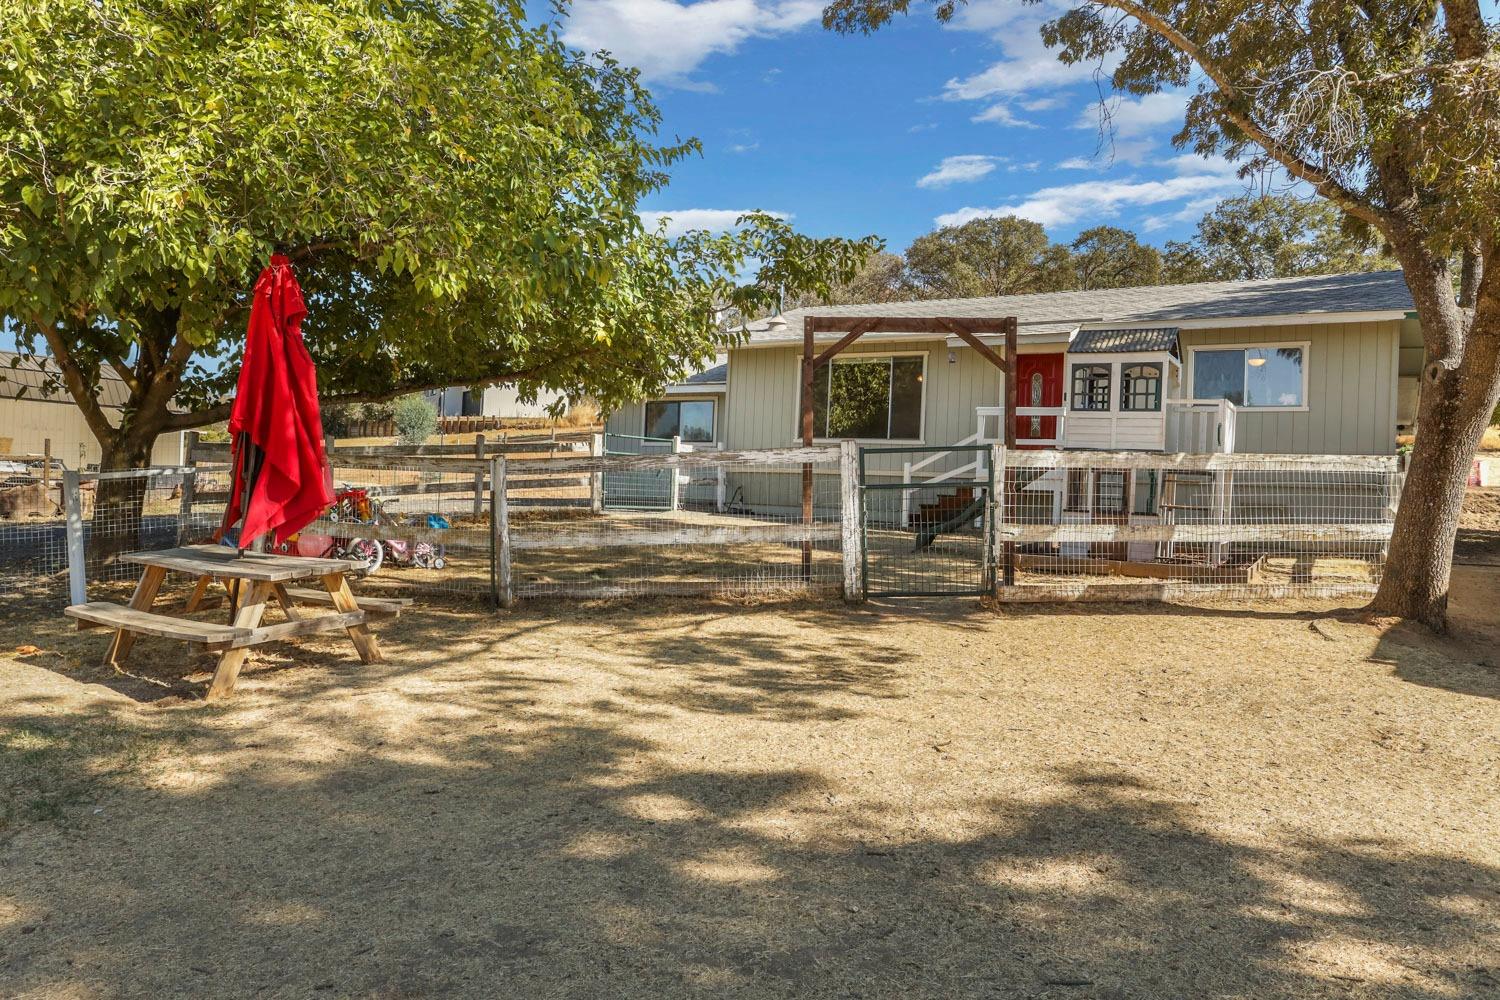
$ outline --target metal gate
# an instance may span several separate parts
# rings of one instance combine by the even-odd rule
[[[861,447],[859,456],[860,518],[862,556],[867,595],[874,597],[981,595],[993,590],[992,528],[994,484],[989,445],[925,446]]]

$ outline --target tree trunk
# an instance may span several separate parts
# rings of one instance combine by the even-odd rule
[[[1378,613],[1418,619],[1437,631],[1446,629],[1449,579],[1458,520],[1473,459],[1500,392],[1500,303],[1481,295],[1472,325],[1464,342],[1462,365],[1450,368],[1431,361],[1423,374],[1416,437],[1381,584],[1369,610]]]
[[[115,561],[120,554],[142,548],[141,530],[148,482],[145,476],[113,479],[101,479],[97,482],[86,557],[90,571],[97,571]],[[128,426],[116,431],[113,440],[102,442],[101,472],[149,468],[157,431]]]

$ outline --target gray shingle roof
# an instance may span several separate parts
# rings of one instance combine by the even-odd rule
[[[804,315],[911,317],[1017,316],[1021,338],[1060,339],[1080,323],[1136,324],[1286,315],[1380,311],[1407,312],[1415,308],[1400,270],[1359,274],[1314,276],[1246,281],[1229,281],[1085,291],[1070,291],[1007,296],[814,307],[788,312],[786,328],[768,330],[764,321],[749,324],[751,343],[800,342]]]
[[[681,386],[715,385],[727,383],[728,363],[723,363],[693,375],[675,384]]]
[[[1069,353],[1123,353],[1172,351],[1177,344],[1178,327],[1158,327],[1153,328],[1097,329],[1080,330],[1068,346]]]
[[[59,387],[50,392],[45,388],[49,380],[48,372],[56,373],[56,364],[47,355],[21,355],[14,352],[0,351],[0,398],[50,401],[72,405],[74,401],[66,389]],[[108,365],[101,367],[97,399],[102,406],[109,408],[122,408],[129,398],[129,388]]]

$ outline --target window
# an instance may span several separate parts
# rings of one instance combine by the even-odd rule
[[[644,436],[654,438],[680,437],[683,442],[694,443],[712,443],[714,439],[714,402],[710,400],[686,400],[682,401],[654,401],[646,403]]]
[[[1111,385],[1111,369],[1109,365],[1091,364],[1075,364],[1072,368],[1072,397],[1071,408],[1076,411],[1110,411]]]
[[[1161,409],[1162,367],[1155,362],[1122,366],[1120,408],[1122,412],[1157,411]]]
[[[1305,348],[1301,346],[1280,346],[1225,349],[1197,349],[1193,350],[1193,396],[1202,399],[1226,399],[1238,406],[1269,408],[1285,407],[1292,408],[1305,406]]]
[[[818,369],[814,377],[814,435],[820,438],[850,438],[888,440],[919,440],[922,432],[924,356],[866,357],[837,358]]]

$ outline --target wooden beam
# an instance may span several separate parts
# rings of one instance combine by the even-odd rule
[[[827,348],[815,357],[812,363],[814,370],[826,363],[866,333],[872,331],[875,320],[870,320],[866,324],[857,325],[834,344]]]
[[[617,547],[645,547],[689,545],[770,544],[810,544],[815,541],[841,538],[842,525],[824,522],[811,524],[795,523],[769,523],[736,525],[684,524],[679,527],[648,530],[629,530],[613,524],[597,528],[531,532],[513,534],[509,547],[516,551],[547,549],[595,549]]]
[[[1029,450],[1014,453],[1007,458],[1011,467],[1048,469],[1055,468],[1139,469],[1199,471],[1250,471],[1273,472],[1306,471],[1348,473],[1394,473],[1398,469],[1396,456],[1226,454],[1111,451],[1089,451]]]
[[[1008,356],[1003,357],[983,342],[971,332],[960,325],[958,321],[949,319],[940,319],[947,329],[962,340],[989,362],[1003,372],[1009,373],[1011,369],[1011,362]],[[1008,344],[1007,351],[1011,349]]]

